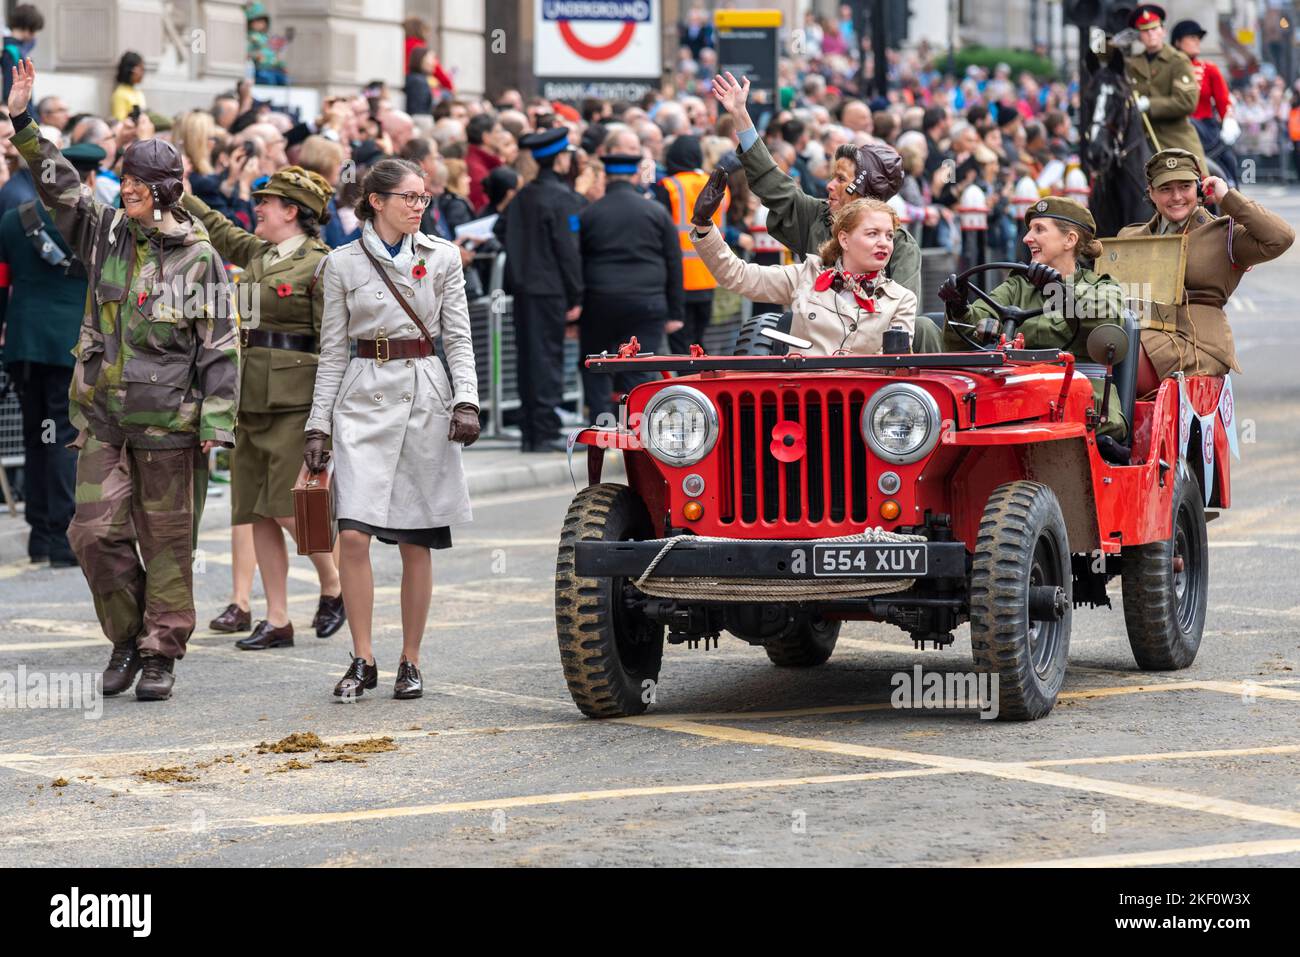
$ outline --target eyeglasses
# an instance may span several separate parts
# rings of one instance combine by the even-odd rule
[[[432,196],[427,193],[420,194],[412,192],[400,193],[385,191],[377,191],[379,195],[394,196],[399,196],[404,202],[407,207],[411,209],[422,209],[428,207],[432,200]]]

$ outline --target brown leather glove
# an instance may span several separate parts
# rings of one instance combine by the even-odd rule
[[[327,447],[329,436],[318,430],[312,429],[305,432],[304,462],[308,470],[313,474],[321,472],[326,466],[330,458],[330,452]]]
[[[456,406],[453,410],[449,432],[449,440],[459,442],[468,447],[476,441],[480,433],[480,423],[478,410],[474,406],[462,403]]]
[[[712,217],[722,202],[725,195],[730,174],[737,168],[739,161],[733,153],[722,157],[698,195],[694,208],[691,222],[702,231],[712,226]]]

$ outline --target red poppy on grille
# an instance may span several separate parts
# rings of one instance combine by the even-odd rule
[[[770,450],[773,457],[782,462],[795,462],[802,458],[806,451],[805,431],[802,425],[796,422],[784,421],[776,424],[772,431],[772,440],[770,444]]]

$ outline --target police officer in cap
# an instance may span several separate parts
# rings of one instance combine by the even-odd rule
[[[559,127],[521,137],[520,146],[530,150],[540,169],[536,178],[519,192],[497,221],[495,233],[506,249],[506,283],[513,296],[513,319],[516,339],[518,388],[521,404],[522,452],[565,451],[557,412],[563,393],[565,323],[577,322],[582,310],[583,284],[579,242],[580,214],[585,202],[566,181],[575,153],[567,138],[567,128]]]
[[[635,185],[642,156],[613,154],[602,157],[606,179],[605,196],[582,211],[580,218],[580,247],[582,256],[584,293],[580,335],[582,355],[615,349],[635,335],[643,352],[664,352],[666,321],[684,319],[682,257],[673,218],[661,204],[648,199]],[[640,382],[654,378],[653,374],[620,373],[613,376],[582,369],[585,396],[593,423],[613,425],[616,397]]]
[[[18,395],[22,416],[25,518],[30,528],[28,555],[33,563],[49,561],[52,567],[70,567],[78,564],[66,536],[75,508],[76,452],[67,447],[78,435],[69,418],[68,396],[74,364],[72,350],[77,342],[87,290],[86,272],[40,202],[33,200],[8,211],[0,220],[0,341],[5,342],[1,356]],[[90,143],[68,146],[62,154],[76,169],[82,183],[93,189],[97,169],[107,155],[101,147]]]
[[[1164,8],[1154,4],[1139,4],[1130,16],[1127,26],[1137,30],[1144,48],[1143,52],[1125,58],[1126,74],[1133,86],[1138,107],[1146,116],[1150,125],[1150,135],[1154,135],[1153,150],[1180,148],[1193,152],[1204,166],[1204,156],[1199,137],[1189,119],[1197,107],[1200,91],[1191,63],[1187,56],[1167,43],[1164,25],[1166,14]]]

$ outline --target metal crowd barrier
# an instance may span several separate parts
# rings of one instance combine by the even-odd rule
[[[0,365],[0,505],[11,515],[16,516],[16,495],[14,491],[15,482],[10,481],[8,471],[21,469],[25,463],[21,410],[16,392],[10,388],[11,380],[6,370]]]

